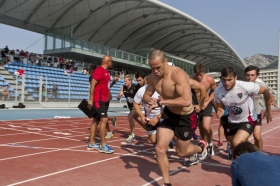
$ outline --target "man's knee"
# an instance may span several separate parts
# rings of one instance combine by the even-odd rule
[[[157,144],[155,147],[155,149],[157,156],[162,156],[166,154],[166,147],[161,146]]]
[[[261,134],[259,133],[253,133],[254,139],[255,141],[259,141],[263,138],[261,138]]]

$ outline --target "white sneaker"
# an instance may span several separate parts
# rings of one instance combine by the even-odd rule
[[[111,132],[107,132],[105,138],[108,139],[113,137],[113,133]]]

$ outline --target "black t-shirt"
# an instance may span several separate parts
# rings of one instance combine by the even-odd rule
[[[5,51],[1,51],[1,57],[6,57],[6,52]]]
[[[126,98],[128,107],[130,110],[134,107],[133,106],[134,97],[137,92],[141,87],[138,83],[137,85],[132,84],[130,88],[127,88],[124,84],[123,89],[124,95]]]
[[[90,76],[89,77],[89,83],[91,84],[92,79],[92,75]]]

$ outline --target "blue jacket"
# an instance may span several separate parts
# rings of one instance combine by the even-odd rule
[[[241,155],[235,159],[232,163],[231,167],[232,181],[232,185],[235,186],[280,186],[280,157],[272,155],[267,155],[261,152],[256,152],[252,153],[246,153]]]

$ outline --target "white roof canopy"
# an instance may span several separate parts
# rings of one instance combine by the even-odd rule
[[[223,66],[231,66],[235,68],[240,78],[244,78],[243,73],[245,66],[244,62],[229,44],[225,40],[212,30],[197,20],[186,14],[174,8],[155,0],[0,0],[0,22],[6,24],[33,31],[44,34],[44,31],[62,27],[72,26],[73,30],[73,37],[129,52],[135,52],[150,48],[157,48],[174,55],[195,62],[199,62],[205,65],[206,69],[210,71],[220,71]]]

